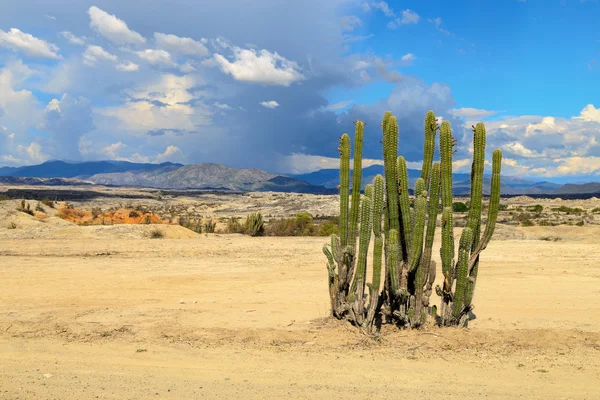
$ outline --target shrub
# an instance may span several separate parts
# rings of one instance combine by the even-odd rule
[[[552,209],[553,211],[564,212],[568,214],[579,214],[583,212],[583,209],[579,208],[573,208],[569,207],[562,205],[564,206],[557,207]]]
[[[6,195],[2,194],[1,196],[0,194],[0,201],[4,201],[11,200],[11,198]]]
[[[31,209],[30,204],[23,199],[22,199],[19,207],[17,207],[17,211],[23,212],[33,216],[34,215],[34,211],[32,210]]]
[[[91,211],[93,218],[95,218],[99,217],[102,213],[102,209],[98,207],[93,207]]]
[[[153,239],[164,238],[165,236],[164,232],[162,230],[158,229],[152,229],[149,234],[149,238]]]
[[[47,207],[54,208],[54,201],[53,201],[46,197],[47,198],[45,198],[41,200],[42,204],[46,205]]]
[[[454,202],[452,205],[452,207],[454,212],[467,212],[468,210],[468,208],[466,204],[462,202]]]
[[[239,218],[235,217],[231,217],[228,221],[227,223],[226,232],[229,233],[244,233],[244,228],[239,222]]]
[[[45,214],[45,209],[43,207],[41,202],[38,202],[36,205],[36,206],[35,210],[37,211],[44,212]]]
[[[543,210],[543,206],[539,204],[536,204],[536,205],[529,208],[529,211],[531,211],[538,214],[542,212]]]
[[[330,236],[333,234],[339,234],[339,217],[331,217],[320,224],[319,231],[319,236]]]
[[[211,219],[208,220],[208,221],[204,223],[204,232],[207,233],[214,233],[215,231],[216,226],[216,222]]]
[[[522,221],[522,226],[529,227],[536,225],[531,220],[527,219]]]
[[[597,207],[593,209],[590,211],[593,213],[600,213],[600,207]]]
[[[17,225],[13,222],[12,222],[8,225],[7,229],[16,229],[17,227]]]
[[[249,235],[254,237],[259,236],[264,236],[264,223],[263,218],[261,213],[253,213],[248,215],[246,219],[245,226],[246,231]]]
[[[580,221],[575,224],[578,226],[584,226],[584,224],[585,224],[583,220]]]
[[[545,237],[541,237],[540,240],[547,241],[555,241],[553,242],[561,241],[562,239],[561,237],[557,236],[543,236]]]
[[[504,211],[508,210],[508,205],[504,204],[499,204],[499,211]]]

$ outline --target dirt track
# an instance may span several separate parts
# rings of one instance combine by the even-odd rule
[[[468,330],[432,328],[417,332],[386,330],[381,342],[374,342],[344,324],[326,319],[328,306],[324,255],[320,251],[324,238],[250,238],[237,235],[205,236],[175,239],[112,239],[97,227],[69,227],[54,232],[56,239],[2,239],[0,250],[0,398],[12,399],[283,398],[397,398],[399,393],[427,398],[489,398],[600,399],[600,320],[594,315],[600,306],[600,245],[594,242],[600,230],[594,227],[543,228],[570,239],[559,242],[532,240],[495,240],[484,253],[475,301],[477,317]],[[169,236],[178,237],[179,227],[169,227]],[[133,235],[140,227],[129,227]]]

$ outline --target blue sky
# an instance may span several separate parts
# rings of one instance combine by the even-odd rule
[[[471,123],[484,121],[488,130],[488,156],[496,146],[503,149],[507,174],[547,179],[600,180],[600,32],[594,28],[600,15],[600,2],[593,0],[412,1],[314,0],[295,2],[275,0],[200,2],[194,1],[32,0],[3,4],[0,19],[0,165],[34,164],[50,159],[88,160],[117,159],[144,162],[218,162],[237,167],[256,167],[278,172],[304,172],[336,166],[337,137],[353,129],[352,121],[359,119],[367,121],[365,156],[367,165],[381,162],[379,123],[384,111],[391,110],[400,119],[400,148],[412,167],[418,168],[422,155],[422,124],[426,110],[433,109],[440,118],[450,121],[459,143],[454,170],[469,170]]]

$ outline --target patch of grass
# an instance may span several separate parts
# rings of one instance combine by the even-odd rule
[[[17,225],[13,222],[11,222],[7,227],[7,229],[16,229],[17,227]]]
[[[53,201],[46,197],[47,198],[42,199],[41,202],[44,205],[50,208],[55,208],[54,201]]]
[[[593,209],[590,211],[593,213],[600,213],[600,207],[597,207]]]
[[[44,212],[44,213],[46,212],[44,208],[43,207],[41,202],[38,202],[36,205],[36,206],[35,210],[40,212]]]
[[[154,229],[149,232],[149,238],[154,239],[158,239],[163,238],[165,237],[165,233],[162,230],[158,229]]]
[[[522,226],[526,227],[530,227],[536,225],[531,220],[527,219],[521,222]]]
[[[574,208],[568,207],[563,205],[563,206],[552,208],[553,211],[562,212],[564,212],[568,214],[580,214],[584,212],[584,210],[580,208]]]
[[[137,349],[136,352],[137,353],[147,352],[147,349],[143,348],[139,348],[141,349]]]
[[[107,337],[112,336],[112,333],[107,331],[103,332],[99,335],[102,337]]]
[[[539,204],[537,204],[534,206],[529,207],[529,211],[533,212],[537,214],[541,213],[543,210],[543,206]]]
[[[11,198],[6,195],[2,194],[1,196],[0,194],[0,201],[4,201],[11,200]]]
[[[239,222],[239,218],[235,217],[231,217],[227,222],[226,231],[228,233],[245,233],[245,227],[240,224]]]
[[[261,213],[252,213],[247,216],[245,223],[245,229],[248,234],[253,237],[262,236],[264,235],[264,221]]]
[[[505,211],[508,210],[508,205],[504,204],[499,204],[498,208],[500,212],[501,211]]]
[[[578,222],[577,221],[576,226],[584,226],[585,224],[583,220],[582,220]]]
[[[211,219],[210,219],[204,223],[204,232],[207,233],[214,233],[216,228],[216,222]]]

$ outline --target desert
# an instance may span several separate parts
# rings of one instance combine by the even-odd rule
[[[476,316],[467,329],[429,326],[418,330],[400,330],[384,325],[380,339],[369,337],[347,323],[330,318],[325,259],[320,250],[327,237],[251,237],[236,233],[197,233],[174,222],[161,224],[79,225],[55,216],[63,203],[44,208],[45,219],[18,211],[21,199],[0,200],[0,309],[1,399],[155,398],[364,398],[390,398],[400,390],[408,396],[460,398],[500,398],[595,399],[600,393],[594,382],[600,378],[600,324],[593,311],[600,305],[598,262],[600,225],[599,200],[534,199],[522,196],[502,200],[498,229],[481,262],[481,283],[474,299]],[[142,198],[149,190],[96,186],[93,191],[113,196],[70,202],[77,209],[106,208],[128,203],[157,213],[175,206],[201,217],[240,216],[260,208],[264,214],[287,218],[302,210],[315,215],[335,215],[340,196],[270,193],[221,194],[215,193]],[[563,223],[552,226],[514,224],[512,217],[541,204],[541,220],[555,219]],[[556,207],[582,208],[574,219]],[[148,232],[159,228],[165,235],[152,240]],[[57,188],[20,187],[32,191],[57,190]],[[90,191],[89,187],[74,187],[70,191]],[[35,208],[37,200],[25,200]]]

